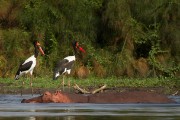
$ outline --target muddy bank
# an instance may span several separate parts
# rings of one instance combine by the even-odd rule
[[[108,88],[103,91],[108,92],[118,92],[133,91],[137,91],[148,92],[160,94],[168,96],[171,95],[175,95],[180,96],[180,89],[174,88],[175,89],[171,89],[171,91],[165,88],[161,87],[153,87],[149,88],[151,87],[145,88],[147,87],[142,88],[144,87],[132,88],[126,87],[122,87],[120,88]],[[16,88],[10,88],[5,86],[1,86],[0,89],[0,94],[21,94],[22,91],[22,94],[31,94],[31,90],[30,88],[26,89]],[[33,88],[33,94],[37,94],[41,95],[42,94],[46,91],[55,92],[53,91],[59,90],[63,91],[63,89],[61,88],[55,89],[57,88]],[[65,87],[64,90],[64,92],[71,93],[78,93],[77,91],[72,88]],[[85,88],[85,89],[90,91],[94,89],[96,89],[92,87],[89,87]]]

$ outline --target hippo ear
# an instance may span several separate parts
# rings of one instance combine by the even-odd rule
[[[58,90],[53,94],[56,95],[62,92],[61,91],[61,90]]]
[[[57,91],[53,94],[56,95],[58,94]]]

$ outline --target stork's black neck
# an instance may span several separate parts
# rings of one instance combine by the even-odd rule
[[[37,58],[39,51],[38,50],[38,46],[35,45],[34,48],[35,46],[34,54],[35,58]]]
[[[77,50],[77,48],[75,48],[74,51],[74,55],[76,59],[80,58],[80,54]]]
[[[74,55],[76,59],[80,59],[81,60],[82,59],[82,55],[80,51],[77,50],[79,49],[75,47],[74,51]]]
[[[73,47],[74,53],[75,56],[77,53],[77,49],[74,45]]]

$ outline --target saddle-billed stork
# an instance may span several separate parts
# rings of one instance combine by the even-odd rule
[[[35,49],[34,51],[34,55],[33,55],[27,59],[21,64],[20,65],[18,70],[15,76],[15,80],[18,80],[20,77],[21,76],[25,74],[30,73],[31,77],[30,83],[32,95],[33,95],[32,81],[32,77],[33,71],[36,65],[36,59],[38,56],[38,52],[40,51],[42,55],[46,55],[45,54],[41,47],[39,42],[38,41],[34,41],[33,44]],[[24,85],[24,81],[22,81],[22,85]],[[22,92],[21,90],[21,94],[22,96]]]
[[[73,41],[72,44],[74,52],[74,55],[72,56],[68,56],[66,57],[62,60],[60,60],[56,63],[53,74],[53,80],[56,80],[60,75],[65,74],[65,73],[70,74],[71,72],[72,67],[76,59],[76,57],[78,53],[78,51],[83,53],[87,52],[80,46],[79,47],[79,43],[77,41]],[[63,75],[63,80],[62,85],[63,83],[63,90],[64,88],[64,77]]]

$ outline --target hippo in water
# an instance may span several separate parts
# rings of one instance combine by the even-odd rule
[[[70,93],[66,93],[59,91],[55,91],[57,92],[53,93],[46,91],[43,95],[29,99],[24,99],[20,102],[23,103],[172,103],[176,102],[163,95],[158,94],[149,92],[139,91],[134,91],[116,92],[107,92],[92,94],[80,94]]]

